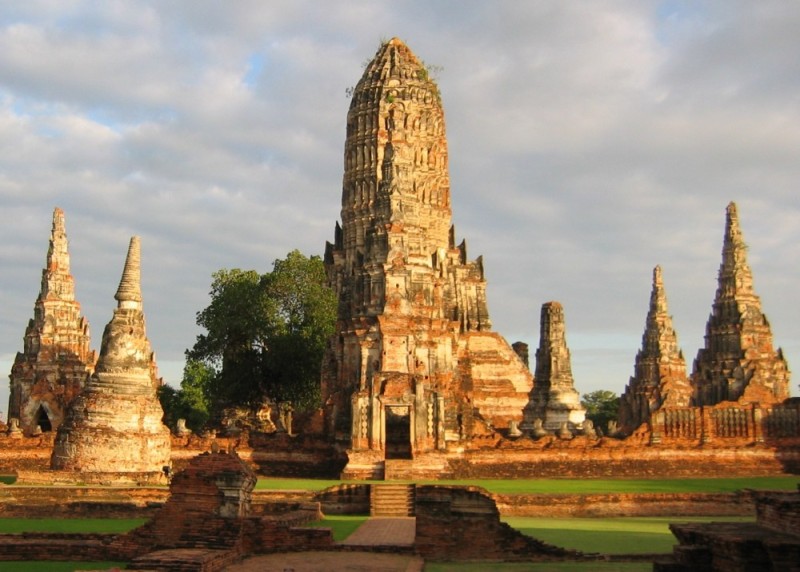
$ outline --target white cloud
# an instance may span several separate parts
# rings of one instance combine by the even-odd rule
[[[5,216],[0,231],[0,359],[13,359],[37,294],[53,206],[65,208],[78,296],[94,330],[95,346],[110,314],[129,236],[142,235],[144,292],[149,334],[159,358],[175,372],[197,332],[193,315],[206,305],[211,273],[222,267],[266,269],[293,248],[320,254],[339,215],[347,86],[353,86],[383,37],[400,36],[426,62],[443,66],[439,77],[448,128],[454,222],[459,236],[467,239],[471,258],[484,253],[493,325],[510,339],[537,344],[540,305],[554,298],[564,303],[579,391],[608,387],[620,392],[630,375],[647,308],[652,266],[661,263],[680,342],[690,363],[700,343],[716,285],[726,202],[737,200],[759,294],[791,365],[800,359],[800,317],[794,299],[800,277],[800,203],[797,199],[800,110],[799,9],[786,2],[596,2],[590,3],[301,1],[283,2],[30,2],[0,15],[0,198]]]

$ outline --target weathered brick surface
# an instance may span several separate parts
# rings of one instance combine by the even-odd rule
[[[753,494],[756,503],[757,523],[707,523],[673,524],[670,527],[680,544],[676,547],[671,560],[656,563],[653,569],[659,572],[685,572],[708,571],[731,572],[774,571],[800,571],[800,493],[757,492]]]
[[[717,290],[706,329],[705,347],[699,350],[694,363],[692,379],[696,387],[695,405],[711,405],[724,401],[737,401],[741,403],[760,403],[765,405],[782,402],[789,397],[789,370],[781,351],[774,349],[770,325],[762,311],[760,299],[754,291],[752,273],[746,258],[747,248],[742,235],[736,205],[730,202],[726,211],[726,224]]]
[[[580,395],[575,388],[571,365],[571,358],[566,339],[566,326],[563,306],[558,302],[553,301],[543,304],[541,311],[540,326],[540,344],[536,352],[535,382],[523,414],[524,418],[523,429],[529,432],[533,429],[536,418],[542,420],[544,429],[554,432],[558,430],[566,423],[566,428],[573,431],[584,422],[586,412],[581,404]]]
[[[251,497],[256,478],[252,470],[236,454],[222,453],[204,453],[194,459],[171,481],[169,498],[149,522],[129,533],[120,535],[70,535],[66,534],[0,535],[0,559],[11,560],[26,559],[34,552],[52,544],[53,548],[47,558],[69,560],[129,560],[137,558],[135,566],[147,569],[217,571],[243,553],[320,548],[334,545],[330,529],[305,529],[301,526],[321,517],[320,504],[316,502],[284,503],[282,511],[261,511],[260,516],[251,516]],[[153,502],[154,492],[136,494],[128,489],[125,494],[110,488],[87,488],[85,494],[76,493],[88,503],[109,503],[109,499],[97,498],[102,495],[129,495],[145,505]],[[43,491],[38,503],[61,502],[78,488]],[[38,489],[27,489],[29,495],[35,495]]]
[[[457,245],[453,229],[444,116],[439,90],[421,61],[396,37],[383,44],[368,65],[354,90],[347,119],[341,226],[337,222],[333,242],[326,245],[325,260],[329,281],[339,298],[339,316],[323,366],[322,394],[326,407],[326,431],[354,453],[375,452],[390,458],[410,458],[445,449],[448,443],[460,443],[495,428],[506,428],[511,420],[520,422],[533,377],[507,342],[491,330],[482,258],[469,262],[465,240]],[[375,471],[357,469],[366,475]]]
[[[491,495],[497,504],[499,511],[505,516],[538,516],[544,514],[554,517],[589,517],[593,518],[647,516],[751,516],[754,512],[754,505],[751,492],[744,492],[711,494],[703,493],[689,493],[585,494],[573,495],[559,494]]]
[[[75,560],[96,561],[113,560],[116,552],[112,546],[116,535],[90,534],[62,534],[25,533],[16,535],[0,535],[0,561],[25,561],[30,560],[34,554],[37,560],[54,561],[60,560],[64,561]]]
[[[656,266],[653,272],[653,282],[649,307],[641,348],[635,358],[634,374],[620,399],[619,416],[619,428],[626,434],[630,434],[644,423],[648,422],[652,413],[663,407],[690,407],[693,394],[693,388],[688,379],[683,354],[678,345],[677,337],[667,306],[667,300],[660,266]]]
[[[522,534],[501,521],[499,512],[493,500],[485,494],[474,488],[446,487],[428,485],[417,487],[415,508],[416,516],[416,550],[421,556],[434,560],[502,560],[563,559],[579,557],[579,553],[552,546]]]
[[[38,426],[45,432],[55,431],[63,420],[68,404],[77,396],[94,367],[97,356],[90,348],[89,322],[80,314],[80,305],[75,299],[74,280],[70,272],[70,261],[63,211],[57,207],[54,211],[51,235],[45,268],[42,272],[41,288],[34,306],[34,314],[25,331],[23,351],[17,354],[11,371],[8,418],[18,418],[21,431],[30,436]]]
[[[52,469],[72,471],[83,475],[109,473],[151,473],[157,478],[170,463],[170,431],[162,422],[163,411],[157,398],[154,355],[146,335],[140,280],[140,243],[138,237],[132,237],[116,298],[118,305],[104,331],[101,350],[94,372],[81,392],[70,404],[63,422],[58,429],[51,459]]]

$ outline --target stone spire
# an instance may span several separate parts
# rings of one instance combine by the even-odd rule
[[[770,325],[762,311],[760,299],[754,292],[752,274],[746,258],[747,248],[742,237],[736,205],[732,202],[727,206],[725,234],[718,277],[718,287],[706,328],[705,347],[699,351],[694,363],[692,379],[696,387],[695,405],[712,405],[722,401],[757,402],[764,404],[781,402],[789,397],[789,374],[787,365],[780,349],[774,351]]]
[[[634,374],[620,399],[620,409],[619,424],[623,432],[630,433],[643,423],[649,421],[651,413],[661,407],[686,407],[690,405],[693,391],[687,377],[684,357],[678,346],[677,337],[672,324],[672,317],[668,314],[667,300],[660,266],[655,266],[653,273],[653,281],[649,307],[641,348],[637,354],[635,363]]]
[[[141,299],[140,274],[140,247],[138,237],[132,237],[120,285],[116,295],[118,306],[104,331],[100,353],[95,370],[82,393],[74,400],[57,435],[51,461],[52,469],[79,471],[86,473],[123,473],[136,480],[158,480],[163,478],[162,468],[170,464],[170,437],[168,428],[162,423],[163,411],[157,398],[155,385],[153,381],[154,355],[145,331],[145,321]]]
[[[140,250],[140,240],[137,235],[131,238],[122,277],[117,291],[115,295],[119,307],[137,308],[141,309],[142,295],[141,297]]]
[[[390,450],[380,439],[392,439],[392,426],[414,425],[414,452],[445,447],[445,439],[460,440],[476,432],[478,426],[506,427],[509,418],[520,417],[531,383],[530,373],[503,339],[491,332],[482,259],[468,261],[466,240],[457,245],[452,220],[444,114],[439,89],[420,60],[396,37],[381,46],[355,87],[347,117],[341,219],[334,232],[334,242],[326,245],[325,260],[329,282],[339,298],[339,319],[323,369],[323,389],[329,430],[355,449]],[[506,369],[490,368],[481,359],[492,359]],[[408,428],[398,438],[408,447]],[[412,415],[408,413],[410,402],[415,402]]]
[[[80,313],[80,305],[75,299],[74,281],[70,271],[70,263],[64,213],[59,207],[53,213],[52,226],[45,266],[42,272],[40,291],[34,305],[34,316],[27,326],[23,340],[23,351],[17,354],[11,371],[8,418],[18,418],[23,431],[29,435],[38,426],[44,431],[55,430],[62,421],[66,406],[80,391],[94,366],[96,355],[90,348],[90,335],[88,322]]]
[[[566,330],[563,306],[558,301],[544,303],[541,310],[539,347],[536,352],[536,365],[534,377],[534,383],[529,402],[525,409],[525,427],[530,428],[537,419],[542,419],[547,430],[558,430],[565,421],[573,427],[582,424],[585,418],[585,410],[580,402],[580,396],[574,387],[574,381],[571,369],[571,359],[566,340]]]

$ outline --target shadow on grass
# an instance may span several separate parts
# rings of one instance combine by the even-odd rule
[[[328,515],[322,520],[311,523],[307,526],[318,527],[326,527],[332,529],[334,541],[341,542],[345,540],[367,520],[368,516],[338,515]]]
[[[637,517],[615,518],[554,518],[508,517],[501,519],[524,534],[554,545],[589,553],[614,554],[670,554],[677,541],[669,529],[669,524],[677,522],[708,522],[713,521],[742,522],[753,521],[753,517]]]

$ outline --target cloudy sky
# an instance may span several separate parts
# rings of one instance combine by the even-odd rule
[[[110,318],[129,237],[142,236],[143,286],[148,332],[166,381],[179,385],[184,353],[199,332],[194,315],[207,304],[211,273],[226,266],[265,271],[292,249],[321,255],[339,217],[347,96],[381,41],[397,35],[425,62],[443,67],[438,76],[447,120],[453,212],[457,236],[468,240],[470,258],[484,254],[493,327],[509,340],[537,345],[541,304],[554,299],[564,304],[577,388],[581,393],[604,387],[620,393],[631,374],[646,316],[653,266],[661,264],[679,341],[690,365],[700,346],[716,286],[727,202],[737,201],[758,294],[791,367],[800,367],[800,31],[800,4],[794,1],[644,2],[391,1],[130,1],[30,0],[2,7],[0,29],[0,368],[9,371],[37,296],[54,206],[65,210],[77,296],[92,327],[94,348]]]

